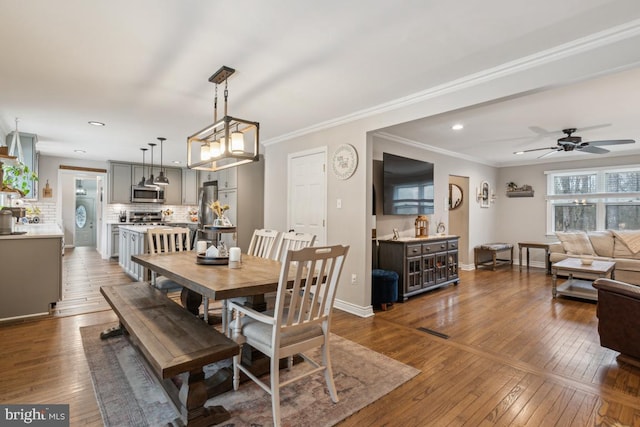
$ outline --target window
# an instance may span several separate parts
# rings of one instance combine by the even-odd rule
[[[622,167],[624,168],[547,172],[547,202],[548,206],[547,227],[549,234],[558,231],[579,230],[588,231],[610,229],[640,229],[640,168]]]

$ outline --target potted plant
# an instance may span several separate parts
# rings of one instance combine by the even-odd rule
[[[0,180],[0,191],[7,192],[18,192],[22,198],[29,194],[29,186],[32,181],[37,181],[39,176],[25,164],[19,161],[12,165],[1,163]]]

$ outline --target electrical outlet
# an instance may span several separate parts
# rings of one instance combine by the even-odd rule
[[[356,274],[352,274],[351,279],[351,284],[354,285],[357,283],[357,276]]]

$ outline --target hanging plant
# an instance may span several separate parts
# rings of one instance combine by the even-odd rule
[[[18,162],[14,165],[3,164],[2,167],[3,172],[1,190],[7,192],[17,192],[23,197],[27,196],[29,193],[30,182],[39,180],[37,174],[33,171],[25,164],[21,162]]]

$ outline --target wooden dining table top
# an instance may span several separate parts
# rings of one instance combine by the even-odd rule
[[[239,268],[231,268],[227,265],[205,265],[196,263],[196,253],[191,251],[185,251],[166,254],[147,254],[133,255],[132,260],[164,277],[168,278],[185,287],[199,294],[214,300],[222,300],[239,297],[263,294],[277,290],[281,266],[279,261],[242,254],[242,261]]]

